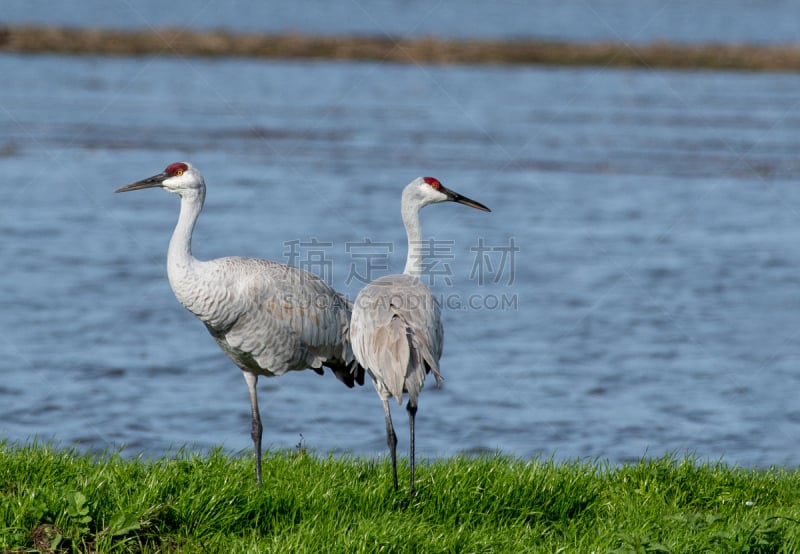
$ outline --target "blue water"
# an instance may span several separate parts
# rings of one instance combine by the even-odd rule
[[[419,175],[433,175],[456,190],[492,207],[490,214],[455,205],[427,207],[422,215],[424,234],[438,240],[435,291],[445,302],[444,387],[423,390],[418,417],[418,451],[425,458],[499,450],[521,456],[589,457],[619,462],[676,451],[748,466],[793,465],[800,436],[800,251],[797,246],[800,219],[799,76],[791,75],[540,67],[444,67],[359,63],[0,55],[0,162],[0,356],[0,437],[22,441],[36,437],[91,451],[122,447],[127,454],[158,455],[185,444],[204,450],[220,444],[233,451],[250,449],[246,383],[196,319],[176,302],[166,280],[165,249],[178,212],[178,199],[157,189],[114,195],[114,188],[158,172],[171,161],[189,160],[205,172],[209,197],[195,233],[195,252],[201,259],[236,254],[287,261],[293,240],[301,244],[296,262],[326,274],[335,287],[353,297],[362,285],[349,274],[364,271],[354,246],[368,239],[391,244],[388,272],[401,272],[406,251],[398,203],[401,186]],[[290,449],[301,440],[319,452],[386,455],[381,403],[370,385],[350,391],[329,375],[299,372],[259,383],[266,446]],[[402,453],[407,447],[404,410],[394,409]]]

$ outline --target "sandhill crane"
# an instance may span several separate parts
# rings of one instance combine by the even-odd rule
[[[358,295],[353,307],[350,330],[354,355],[359,364],[367,370],[383,403],[388,444],[391,458],[394,488],[397,489],[396,445],[397,441],[390,414],[389,399],[393,396],[401,406],[404,392],[408,394],[407,410],[409,415],[410,443],[410,494],[414,494],[414,430],[418,399],[427,373],[432,372],[438,385],[441,381],[439,365],[443,342],[443,331],[440,306],[427,286],[420,281],[422,265],[421,233],[418,210],[429,204],[450,201],[456,202],[485,211],[491,211],[486,206],[445,188],[437,179],[430,177],[419,177],[406,186],[402,193],[401,212],[408,239],[407,260],[403,274],[384,276],[365,286]]]
[[[256,389],[258,376],[279,376],[291,370],[312,369],[321,375],[325,365],[348,387],[364,383],[364,371],[354,360],[348,332],[351,303],[317,276],[295,267],[267,260],[238,257],[227,257],[205,261],[197,260],[191,253],[192,232],[204,203],[206,188],[202,174],[189,163],[179,162],[170,165],[161,173],[115,190],[121,192],[157,187],[181,196],[180,215],[168,246],[167,265],[169,282],[178,301],[203,322],[218,345],[242,371],[248,387],[251,411],[251,436],[254,444],[257,483],[261,482],[261,450],[262,428]]]

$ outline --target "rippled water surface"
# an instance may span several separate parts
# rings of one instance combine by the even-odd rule
[[[498,450],[522,456],[596,457],[614,462],[683,451],[743,465],[793,464],[800,439],[800,248],[799,76],[786,75],[588,69],[400,66],[373,64],[0,56],[0,102],[0,306],[0,436],[20,441],[36,436],[93,451],[112,448],[157,455],[181,445],[250,449],[246,384],[197,320],[177,303],[166,280],[165,249],[179,209],[177,198],[157,189],[114,195],[114,188],[153,174],[174,160],[190,160],[204,172],[208,186],[206,205],[195,233],[194,252],[200,258],[237,254],[287,261],[292,241],[299,241],[297,263],[319,262],[335,287],[354,297],[361,284],[349,272],[363,267],[351,244],[369,239],[391,243],[390,271],[401,272],[406,251],[399,211],[399,189],[417,175],[430,175],[494,209],[489,215],[454,204],[425,208],[423,233],[438,240],[435,292],[447,301],[443,389],[425,388],[418,417],[418,449],[424,458]],[[259,382],[267,446],[291,449],[301,438],[319,452],[384,455],[383,411],[371,385],[349,391],[331,376],[301,372]],[[407,447],[404,410],[394,408],[402,453]]]

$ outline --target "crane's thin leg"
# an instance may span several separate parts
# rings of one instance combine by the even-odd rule
[[[409,416],[410,446],[410,489],[409,494],[413,496],[415,493],[414,477],[415,461],[415,416],[418,408],[410,402],[407,405],[407,409]]]
[[[383,408],[384,408],[386,425],[387,443],[389,447],[392,466],[394,490],[398,489],[397,469],[396,452],[397,438],[392,423],[389,405],[389,398],[382,396]]]
[[[256,388],[258,376],[249,372],[242,372],[247,383],[249,393],[251,409],[251,437],[254,444],[256,473],[257,483],[261,484],[262,480],[261,457],[262,425],[259,411]]]

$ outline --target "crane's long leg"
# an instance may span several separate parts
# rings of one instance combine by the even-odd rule
[[[389,405],[389,398],[382,396],[383,408],[384,408],[386,425],[387,443],[389,447],[392,466],[394,490],[398,489],[397,469],[396,452],[397,438],[392,423]]]
[[[415,417],[418,407],[410,402],[407,405],[407,409],[409,416],[410,447],[410,489],[409,494],[413,496],[415,493],[414,474],[415,464]]]
[[[263,429],[260,416],[257,397],[257,390],[256,388],[258,376],[252,373],[244,371],[243,374],[248,386],[251,410],[251,437],[254,444],[256,473],[257,483],[261,484],[262,480],[261,457],[261,449],[262,433]]]

